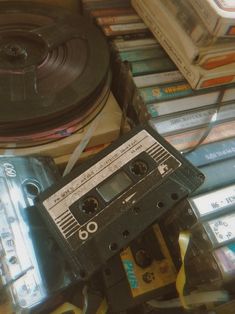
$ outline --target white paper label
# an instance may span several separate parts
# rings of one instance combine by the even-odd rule
[[[198,211],[200,215],[200,216],[204,216],[210,214],[220,211],[225,208],[230,206],[235,205],[235,185],[233,185],[228,187],[208,193],[204,195],[196,197],[190,199],[190,202],[194,204]]]
[[[210,228],[212,231],[217,240],[218,243],[222,243],[235,238],[235,213],[232,214],[228,215],[227,215],[211,221],[208,223]]]

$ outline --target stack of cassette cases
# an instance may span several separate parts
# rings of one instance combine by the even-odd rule
[[[53,161],[50,157],[0,157],[0,184],[1,188],[0,201],[0,243],[1,291],[5,290],[8,299],[12,305],[12,312],[20,313],[31,311],[43,304],[61,291],[69,286],[73,281],[73,277],[61,252],[45,225],[34,204],[36,198],[39,194],[57,181],[60,176],[56,167]],[[2,298],[1,302],[7,301]]]
[[[176,0],[150,0],[146,2],[142,0],[132,0],[132,4],[159,41],[182,73],[193,89],[201,89],[214,86],[225,85],[229,83],[234,83],[234,37],[230,36],[224,37],[218,34],[212,34],[208,31],[206,23],[200,16],[195,8],[195,2]],[[232,1],[204,0],[206,1],[198,1],[202,3],[201,7],[205,7],[213,5],[219,7],[223,7],[222,11],[229,16],[233,18],[230,21],[232,27],[234,16],[234,3],[228,3]]]
[[[231,37],[235,36],[235,20],[234,22],[235,14],[235,6],[233,1],[223,0],[207,0],[205,1],[201,0],[192,1],[193,6],[200,16],[205,24],[210,33],[217,37]]]
[[[192,285],[204,286],[207,288],[211,287],[220,288],[225,288],[234,293],[235,271],[235,212],[233,211],[230,213],[224,214],[216,218],[211,219],[201,223],[197,223],[192,229],[192,247],[187,257],[186,270],[188,273],[188,277],[189,285],[194,286]]]
[[[86,13],[89,9],[92,18],[108,38],[112,49],[111,59],[113,74],[112,90],[128,119],[132,125],[149,122],[168,142],[180,151],[186,152],[197,146],[224,140],[235,136],[234,120],[235,114],[234,105],[235,95],[234,83],[215,87],[209,85],[205,88],[197,91],[192,88],[164,50],[160,43],[153,35],[141,18],[141,14],[136,11],[130,6],[124,5],[122,1],[111,8],[106,1],[99,1],[99,8],[92,2],[83,1]],[[183,1],[173,1],[175,6],[184,5]],[[191,19],[184,14],[187,23],[193,23]],[[222,60],[233,61],[234,57],[229,58],[218,58]],[[210,64],[210,57],[204,65],[207,68]],[[234,49],[233,41],[230,48]],[[144,8],[148,2],[143,2]]]
[[[191,239],[186,258],[186,272],[188,285],[192,288],[199,287],[206,289],[224,288],[234,293],[235,271],[235,185],[230,185],[225,187],[189,198],[188,200],[178,204],[176,209],[164,222],[164,226],[165,234],[171,227],[171,233],[168,237],[174,251],[179,260],[179,248],[176,249],[178,236],[181,231],[189,230],[191,234]]]

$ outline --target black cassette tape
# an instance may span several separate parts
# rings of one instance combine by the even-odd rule
[[[36,196],[58,180],[60,176],[56,167],[52,159],[48,157],[0,157],[0,247],[1,287],[2,291],[8,292],[10,299],[16,313],[25,313],[45,303],[52,295],[71,284],[73,276],[66,268],[66,263],[57,244],[49,233],[45,224],[34,205],[34,201]]]
[[[123,250],[120,254],[113,257],[109,260],[103,270],[103,275],[107,301],[110,309],[116,313],[117,313],[136,306],[152,299],[160,297],[162,298],[176,295],[175,283],[177,274],[177,271],[159,226],[160,225],[156,224],[154,226],[149,228],[138,237],[132,241],[129,247]]]
[[[186,197],[203,182],[204,176],[172,147],[155,131],[149,127],[140,126],[130,132],[104,150],[87,163],[82,165],[73,172],[62,179],[45,193],[40,196],[39,208],[58,242],[67,254],[75,273],[81,278],[86,279],[97,270],[111,257],[128,244],[144,230],[182,199]]]

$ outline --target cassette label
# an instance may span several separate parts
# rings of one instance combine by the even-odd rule
[[[233,185],[228,187],[208,193],[207,194],[196,197],[190,199],[190,202],[195,205],[200,216],[204,216],[218,212],[224,210],[229,207],[233,207],[235,204],[235,185]]]
[[[120,169],[140,154],[144,152],[148,153],[157,164],[159,176],[162,178],[169,175],[179,167],[181,166],[181,162],[172,155],[146,131],[142,130],[132,138],[122,145],[89,169],[76,178],[63,188],[43,202],[49,213],[57,225],[66,240],[75,248],[73,245],[74,242],[69,240],[76,232],[78,241],[83,241],[87,239],[89,235],[94,234],[102,223],[102,215],[109,209],[104,208],[96,215],[84,222],[82,217],[75,217],[73,213],[73,209],[70,209],[71,205],[93,189],[96,187],[103,201],[111,201],[114,197],[122,192],[133,183],[126,173]],[[95,199],[87,198],[87,206],[97,206]],[[130,194],[123,200],[123,204],[130,202],[134,195]],[[141,164],[136,164],[136,167],[141,167]],[[106,179],[110,177],[110,181]],[[144,162],[142,167],[145,167]],[[116,173],[115,176],[111,174]],[[105,179],[106,181],[102,184]]]
[[[218,243],[221,244],[228,241],[235,239],[235,213],[233,213],[233,214],[225,216],[219,218],[208,222],[209,227],[213,233]]]

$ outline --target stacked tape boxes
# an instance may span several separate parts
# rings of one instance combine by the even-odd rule
[[[227,26],[227,32],[222,37],[216,33],[214,34],[209,31],[205,22],[206,18],[201,19],[201,17],[198,13],[197,1],[190,1],[158,0],[144,1],[134,0],[132,2],[137,11],[156,36],[169,55],[179,68],[193,88],[198,89],[204,88],[215,85],[226,84],[233,82],[235,77],[234,66],[234,36],[231,30],[232,24]],[[230,12],[230,16],[234,16],[234,4],[226,4],[230,1],[204,1],[205,12],[207,3],[216,5]]]

